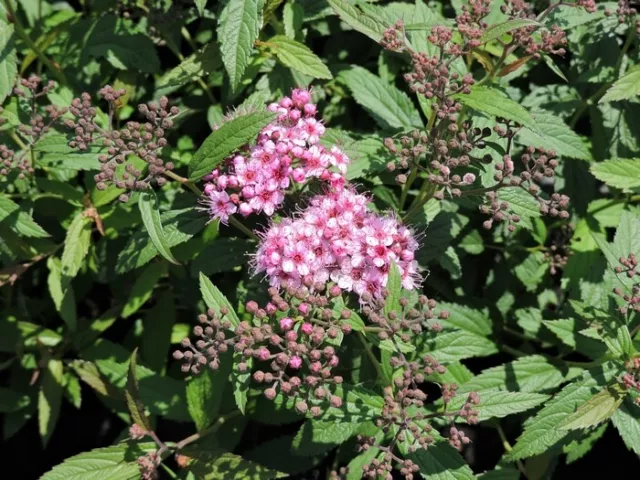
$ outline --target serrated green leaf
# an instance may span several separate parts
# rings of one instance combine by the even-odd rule
[[[384,308],[385,313],[388,314],[393,311],[397,313],[401,312],[400,299],[402,295],[402,277],[399,268],[393,261],[389,270],[386,288],[388,290],[389,294],[386,300]]]
[[[568,385],[550,401],[545,406],[534,418],[527,422],[524,431],[507,457],[512,461],[528,457],[542,453],[550,447],[562,441],[570,432],[556,427],[572,414],[581,405],[585,404],[594,394],[594,390],[599,386],[607,384],[619,371],[620,367],[613,363],[608,363],[594,369],[585,372],[583,376]]]
[[[426,480],[474,480],[475,476],[469,466],[464,460],[458,451],[445,442],[440,442],[425,448],[420,448],[414,453],[407,454],[407,457],[415,462],[420,468],[420,474]]]
[[[230,480],[267,480],[286,477],[286,474],[272,470],[256,463],[248,461],[237,455],[231,453],[211,452],[202,452],[195,456],[194,460],[187,468],[197,479],[206,480],[216,480],[224,478]]]
[[[452,303],[443,302],[438,305],[443,310],[449,312],[449,318],[438,321],[446,328],[449,326],[464,330],[479,336],[485,337],[490,336],[493,330],[491,319],[486,314],[481,311],[470,308],[466,306]]]
[[[68,282],[76,276],[80,269],[87,255],[89,249],[91,238],[91,228],[93,220],[80,212],[74,218],[69,227],[65,238],[63,254],[61,260],[61,269],[63,284],[63,290],[65,290]]]
[[[567,464],[570,464],[584,456],[592,449],[594,445],[604,434],[609,424],[605,423],[594,430],[586,432],[578,439],[574,440],[563,448],[563,452],[567,453]]]
[[[226,308],[227,312],[224,319],[229,321],[232,327],[236,327],[240,321],[235,311],[227,299],[217,287],[213,285],[211,281],[202,273],[200,273],[199,278],[201,293],[207,307],[215,310],[216,314],[220,314],[221,308]]]
[[[625,100],[636,96],[640,94],[640,65],[637,65],[632,68],[616,81],[607,91],[604,96],[600,99],[598,103],[605,103],[615,101]]]
[[[492,25],[488,28],[485,31],[479,40],[482,43],[487,43],[501,37],[505,34],[520,28],[530,26],[542,26],[538,21],[529,19],[520,19],[516,18],[505,22]]]
[[[482,390],[478,392],[480,399],[480,403],[473,408],[479,412],[478,418],[480,422],[492,418],[502,418],[514,414],[526,411],[535,407],[541,404],[551,397],[545,394],[521,392],[512,392],[496,390]],[[447,408],[453,411],[461,408],[466,401],[466,397],[462,395],[458,395],[448,404]]]
[[[528,128],[524,128],[519,131],[516,138],[522,145],[531,146],[553,150],[561,157],[577,158],[582,160],[591,161],[593,158],[589,148],[589,144],[573,131],[558,115],[539,109],[535,109],[531,112],[536,123],[537,131]]]
[[[581,373],[582,369],[574,367],[569,367],[561,361],[554,361],[540,355],[531,355],[485,370],[459,387],[458,392],[462,394],[474,391],[498,388],[512,391],[533,392],[545,391],[556,387],[568,380],[575,377]]]
[[[231,359],[229,355],[225,355],[221,360],[219,369],[215,371],[207,368],[199,375],[191,379],[187,385],[187,403],[190,415],[196,425],[197,430],[200,431],[212,425],[219,413],[223,398],[225,388],[229,381],[229,375],[231,364]]]
[[[217,130],[210,134],[197,151],[189,164],[189,180],[197,180],[209,173],[223,160],[239,148],[255,139],[259,132],[274,118],[275,114],[264,110],[237,117],[225,123]]]
[[[152,431],[151,425],[145,411],[145,407],[140,395],[137,373],[137,353],[138,349],[136,348],[131,355],[128,368],[127,379],[125,390],[125,395],[127,406],[133,422],[146,431]]]
[[[609,186],[621,189],[625,192],[629,192],[640,187],[640,158],[632,159],[626,159],[618,158],[608,160],[594,164],[590,169],[591,173],[597,178]]]
[[[49,359],[47,365],[42,374],[42,379],[38,395],[38,419],[39,431],[43,444],[46,446],[56,425],[59,416],[64,387],[64,369],[62,361],[58,359]]]
[[[340,18],[344,22],[355,30],[367,36],[377,42],[381,40],[386,27],[385,23],[381,19],[369,14],[363,12],[356,6],[351,4],[344,0],[328,0],[329,4]]]
[[[39,238],[49,237],[49,234],[41,228],[38,224],[33,221],[32,217],[21,209],[20,206],[5,196],[0,195],[0,224],[9,228],[18,234],[26,237]]]
[[[247,262],[247,255],[254,247],[254,243],[244,238],[232,238],[225,237],[221,238],[217,238],[210,244],[205,247],[191,263],[190,270],[194,276],[201,272],[206,275],[212,275],[218,273],[230,271],[239,266],[244,266]]]
[[[262,18],[263,0],[228,0],[224,4],[219,17],[217,31],[223,63],[228,74],[231,85],[234,90],[238,87],[254,50],[254,43],[257,39],[262,25]]]
[[[575,319],[559,319],[555,320],[543,320],[543,325],[554,333],[564,344],[593,358],[598,358],[606,352],[606,347],[601,340],[598,334],[594,330],[588,329],[586,323],[580,321]]]
[[[65,387],[64,394],[67,399],[76,409],[80,409],[82,405],[82,397],[81,386],[78,377],[73,374],[72,372],[68,372],[65,376]]]
[[[157,199],[154,191],[150,189],[140,192],[138,205],[143,223],[153,244],[160,255],[170,262],[177,265],[180,264],[175,259],[166,243],[165,236],[162,225]]]
[[[533,229],[533,220],[540,217],[539,204],[532,196],[520,188],[505,188],[500,190],[497,195],[499,199],[508,203],[512,212],[520,217],[520,221],[517,225],[529,230]]]
[[[549,263],[545,261],[544,254],[541,252],[533,252],[527,256],[523,262],[514,268],[514,272],[516,276],[523,284],[526,288],[526,290],[531,292],[535,291],[545,275],[549,267]]]
[[[188,57],[175,67],[163,74],[156,82],[156,89],[161,92],[169,91],[187,84],[211,73],[221,66],[220,61],[220,53],[215,43],[209,43],[200,50]]]
[[[151,296],[155,287],[159,280],[166,272],[166,264],[158,263],[153,263],[144,269],[133,285],[130,293],[121,313],[122,318],[127,318],[136,313]]]
[[[612,417],[612,422],[616,428],[620,436],[629,450],[640,456],[640,416],[637,412],[638,408],[630,398],[627,398],[614,413]]]
[[[200,212],[193,208],[180,209],[162,213],[160,217],[165,237],[165,242],[169,249],[185,242],[201,231],[207,225],[208,217]],[[122,274],[146,264],[158,255],[158,251],[151,241],[145,228],[141,227],[129,240],[120,254],[116,266],[116,272]]]
[[[248,397],[249,388],[251,383],[251,371],[253,364],[253,359],[251,358],[245,359],[241,353],[234,353],[232,370],[231,375],[231,381],[233,385],[233,392],[236,405],[242,414],[245,413]],[[245,365],[244,371],[241,371],[240,365]]]
[[[110,480],[132,480],[140,477],[137,458],[157,449],[157,445],[152,442],[142,444],[124,443],[103,448],[96,449],[76,455],[67,459],[42,476],[40,480],[93,480],[97,479]]]
[[[534,119],[528,111],[518,103],[512,100],[506,95],[498,90],[489,87],[481,86],[476,86],[471,88],[470,94],[458,94],[453,97],[464,105],[477,111],[491,116],[504,118],[515,122],[526,127],[539,134],[543,134]]]
[[[61,263],[59,259],[51,256],[47,261],[47,265],[49,272],[47,279],[47,284],[51,297],[58,312],[71,331],[77,330],[77,315],[74,289],[64,277],[63,278]]]
[[[204,15],[205,9],[207,2],[207,0],[195,0],[196,10],[197,8],[198,13],[201,17]]]
[[[573,430],[589,428],[597,425],[609,419],[618,408],[624,399],[625,393],[619,383],[604,389],[597,393],[560,424],[559,428],[563,430]]]
[[[0,57],[0,104],[2,104],[6,98],[12,91],[18,71],[16,61],[15,38],[14,28],[12,24],[6,23],[0,20],[0,51],[2,54]]]
[[[295,455],[302,456],[312,456],[326,452],[343,443],[356,433],[360,427],[360,424],[344,422],[327,422],[307,420],[301,427],[294,439],[292,445],[292,450]]]
[[[34,146],[34,150],[40,154],[38,160],[38,165],[51,170],[61,169],[78,170],[100,170],[100,163],[98,157],[106,151],[106,148],[94,146],[90,146],[86,151],[80,152],[76,149],[69,147],[67,136],[60,134],[51,134],[38,141]]]
[[[32,402],[29,396],[24,394],[18,393],[8,388],[0,387],[0,413],[6,414],[15,412],[25,408]]]
[[[266,43],[274,52],[279,61],[288,67],[315,78],[324,79],[332,79],[333,77],[330,71],[320,58],[316,55],[305,45],[283,35],[278,35],[269,39]]]
[[[353,66],[349,69],[341,72],[339,76],[351,91],[355,100],[372,115],[382,128],[387,128],[408,130],[422,127],[422,121],[418,112],[408,96],[404,93],[362,67]]]
[[[456,331],[440,333],[433,339],[426,342],[425,348],[421,350],[421,353],[431,355],[439,361],[445,363],[461,360],[466,358],[486,356],[496,353],[499,350],[494,342],[484,337],[462,330]]]

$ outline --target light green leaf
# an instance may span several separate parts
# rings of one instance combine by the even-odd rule
[[[223,63],[228,74],[233,91],[238,87],[254,50],[254,43],[257,39],[262,25],[262,16],[263,0],[227,0],[224,4],[218,22],[217,36],[219,40]]]
[[[489,390],[485,391],[479,391],[480,403],[473,408],[479,412],[478,418],[480,422],[492,418],[502,418],[514,414],[526,411],[539,405],[549,399],[549,395],[546,395],[537,393],[513,392],[494,390]],[[457,395],[450,403],[447,408],[451,411],[460,409],[466,401],[467,397],[462,395]]]
[[[172,248],[189,240],[206,226],[209,217],[192,208],[174,210],[163,213],[160,217],[165,237],[166,246]],[[116,272],[122,274],[145,265],[158,255],[158,251],[151,241],[145,228],[141,227],[131,237],[120,254],[116,266]]]
[[[41,384],[38,395],[38,417],[39,431],[44,445],[46,446],[56,425],[59,415],[64,387],[64,369],[62,361],[58,359],[49,359],[46,367],[43,371]]]
[[[0,20],[0,52],[2,52],[0,56],[0,103],[1,105],[11,92],[15,82],[16,76],[18,72],[16,61],[15,38],[14,29],[13,25]]]
[[[516,139],[523,145],[544,148],[548,150],[554,150],[559,156],[579,159],[589,161],[593,159],[592,155],[589,149],[589,145],[564,122],[560,116],[540,109],[535,109],[531,112],[535,120],[537,129],[524,128],[519,131]]]
[[[628,449],[640,456],[640,416],[637,412],[638,406],[628,397],[612,416],[612,421],[618,432]]]
[[[224,355],[220,362],[220,366],[218,370],[214,371],[207,367],[199,375],[192,378],[187,385],[187,403],[190,415],[196,425],[196,429],[200,431],[213,424],[219,413],[224,394],[225,388],[229,382],[229,373],[231,369],[232,360],[230,355]]]
[[[162,225],[160,215],[157,199],[154,190],[148,189],[140,193],[138,205],[143,223],[153,244],[162,257],[174,264],[180,264],[175,259],[166,243],[165,236]]]
[[[549,263],[545,261],[544,254],[541,252],[533,252],[527,256],[523,262],[514,268],[514,272],[517,278],[522,282],[526,289],[526,290],[531,292],[535,291],[545,275],[549,267]]]
[[[491,116],[504,118],[515,122],[526,127],[539,134],[543,134],[534,119],[528,111],[518,103],[512,100],[506,95],[498,90],[489,87],[481,86],[473,86],[471,90],[470,94],[458,94],[453,97],[464,105],[477,111]]]
[[[542,453],[550,447],[562,441],[570,432],[556,428],[566,419],[581,405],[585,404],[593,396],[595,387],[607,384],[621,369],[614,363],[608,363],[594,369],[585,372],[583,376],[566,386],[532,419],[525,424],[525,430],[518,439],[508,457],[512,461],[528,457]]]
[[[513,19],[505,22],[492,25],[486,29],[484,33],[479,40],[482,43],[487,43],[501,37],[505,34],[520,28],[530,26],[541,26],[541,24],[535,20],[527,19]]]
[[[425,449],[420,448],[414,453],[407,454],[407,457],[415,462],[420,468],[420,474],[426,480],[474,480],[475,476],[469,466],[464,460],[458,451],[445,442],[439,442]]]
[[[76,409],[80,409],[82,405],[82,398],[81,385],[78,377],[71,372],[67,372],[65,376],[65,387],[64,394],[67,399]]]
[[[283,10],[283,21],[285,34],[288,38],[295,39],[297,34],[299,35],[305,18],[305,12],[302,5],[294,1],[285,3]]]
[[[133,422],[146,431],[152,431],[151,425],[145,411],[145,407],[140,395],[137,373],[137,347],[131,355],[128,369],[127,380],[125,390],[125,395],[127,406]]]
[[[140,477],[139,467],[136,461],[137,458],[157,449],[157,445],[152,442],[141,444],[123,443],[103,448],[96,449],[76,455],[67,459],[42,476],[39,480],[132,480]]]
[[[259,132],[274,119],[275,114],[264,110],[237,117],[225,123],[217,130],[210,134],[197,151],[189,164],[189,180],[197,180],[209,173],[223,160],[239,148],[255,139]]]
[[[616,159],[611,159],[593,164],[590,169],[591,173],[598,179],[605,183],[609,186],[621,189],[625,192],[629,192],[640,187],[640,158],[632,159],[626,159],[618,158]]]
[[[540,217],[539,204],[531,195],[519,188],[503,188],[498,193],[499,200],[507,202],[514,214],[518,215],[520,217],[520,221],[517,225],[529,230],[533,229],[533,220]]]
[[[318,56],[313,53],[306,45],[291,39],[283,35],[278,35],[269,39],[266,43],[274,52],[281,63],[304,74],[314,78],[325,79],[329,79],[334,78],[327,67]]]
[[[475,377],[459,386],[458,392],[462,394],[474,391],[498,388],[512,391],[531,392],[538,392],[552,389],[580,374],[582,369],[568,366],[560,361],[553,361],[541,355],[530,355],[483,371]]]
[[[200,273],[199,278],[201,294],[208,308],[214,309],[216,314],[220,314],[220,310],[223,308],[227,308],[227,312],[223,320],[227,320],[231,323],[232,327],[236,327],[240,321],[235,311],[228,300],[220,291],[217,287],[213,285],[209,279],[202,273]]]
[[[422,349],[420,353],[429,354],[441,362],[446,363],[473,357],[487,356],[492,354],[497,353],[498,349],[494,342],[484,337],[462,330],[438,334],[434,339],[427,341],[426,348]]]
[[[144,269],[133,285],[127,301],[124,306],[121,314],[122,318],[127,318],[136,313],[151,296],[155,287],[159,280],[166,273],[166,264],[155,262]]]
[[[292,444],[292,450],[295,455],[304,456],[312,456],[324,453],[343,443],[356,433],[360,427],[361,424],[345,422],[327,422],[307,420],[301,427],[296,435]]]
[[[182,86],[199,78],[209,74],[219,68],[220,64],[220,54],[215,43],[209,43],[200,50],[188,57],[175,67],[163,74],[156,82],[156,89],[160,91],[167,90]]]
[[[606,347],[595,330],[591,329],[587,329],[586,323],[575,319],[559,319],[555,320],[543,320],[543,325],[550,330],[566,345],[572,349],[588,355],[593,358],[598,358],[606,352]]]
[[[67,136],[62,134],[51,134],[38,141],[33,148],[36,152],[40,153],[37,164],[50,170],[62,169],[73,170],[100,170],[100,163],[98,157],[105,152],[107,148],[92,146],[86,151],[80,152],[76,149],[69,147]]]
[[[50,235],[41,228],[38,224],[34,222],[31,216],[20,208],[20,206],[5,196],[0,195],[0,222],[3,226],[7,226],[12,230],[18,234],[26,237],[39,238],[47,237]]]
[[[486,337],[491,335],[493,329],[491,320],[488,315],[480,311],[462,305],[443,302],[438,305],[441,309],[446,311],[450,314],[448,318],[443,320],[438,321],[446,328],[450,326],[467,331],[476,335]]]
[[[207,2],[207,0],[195,0],[196,10],[197,8],[198,13],[201,17],[204,15],[205,9]]]
[[[201,452],[187,468],[198,480],[216,480],[220,479],[231,480],[267,480],[286,477],[287,475],[267,468],[253,462],[248,461],[237,455],[230,453],[221,453]]]
[[[91,228],[93,220],[80,212],[75,216],[68,229],[64,244],[64,248],[61,260],[61,269],[63,284],[64,291],[71,279],[75,278],[81,267],[87,255],[89,249],[91,238]]]
[[[388,314],[393,311],[400,314],[401,310],[400,299],[402,295],[402,278],[399,269],[395,262],[393,261],[389,270],[386,288],[389,293],[384,306],[385,313]]]
[[[589,428],[597,425],[609,419],[618,408],[624,399],[625,393],[622,386],[619,383],[604,389],[597,393],[560,424],[559,428],[563,430],[573,430]]]
[[[49,269],[47,280],[48,289],[55,306],[60,315],[71,331],[77,330],[77,318],[75,296],[72,285],[63,277],[61,263],[59,259],[55,257],[50,257],[47,261],[47,266]]]
[[[234,353],[231,377],[231,381],[233,385],[233,392],[236,405],[242,414],[244,415],[245,413],[248,397],[249,388],[251,383],[251,371],[253,364],[253,359],[251,358],[245,359],[241,353]],[[240,364],[245,366],[244,371],[241,371]]]
[[[615,101],[625,100],[636,96],[640,94],[640,65],[637,65],[628,71],[613,84],[607,91],[604,96],[600,99],[598,103],[605,103]]]
[[[375,17],[374,15],[362,12],[357,6],[351,4],[345,0],[328,0],[329,4],[340,18],[344,22],[355,30],[364,34],[376,42],[380,41],[385,30],[386,26],[382,19]]]
[[[362,67],[353,66],[349,69],[341,72],[339,76],[351,91],[356,102],[365,108],[374,118],[382,128],[400,129],[407,130],[423,127],[419,113],[407,95]]]

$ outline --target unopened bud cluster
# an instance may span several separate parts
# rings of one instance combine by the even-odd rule
[[[635,401],[636,405],[640,406],[640,357],[636,357],[625,364],[626,370],[621,379],[623,385],[625,389],[630,390],[634,390],[636,394]]]
[[[56,87],[55,82],[49,80],[46,85],[42,85],[42,79],[36,75],[31,75],[28,79],[20,78],[11,93],[19,99],[19,108],[24,109],[29,117],[29,124],[20,124],[17,128],[17,134],[24,144],[21,151],[17,153],[6,145],[0,145],[0,177],[5,177],[15,170],[19,179],[23,179],[28,175],[33,174],[35,170],[34,159],[33,155],[27,155],[32,149],[54,126],[67,111],[67,108],[61,108],[51,104],[41,107],[39,103],[41,98],[45,97]]]
[[[609,9],[605,9],[604,13],[607,16],[617,15],[618,24],[622,24],[626,23],[630,25],[635,27],[636,33],[640,35],[640,20],[637,19],[637,8],[631,6],[631,0],[619,0],[615,12]]]
[[[162,97],[158,103],[140,104],[138,110],[145,122],[129,121],[120,130],[112,128],[113,118],[126,91],[122,89],[117,90],[108,85],[99,90],[99,96],[108,103],[109,111],[108,115],[109,123],[103,127],[96,122],[97,110],[93,105],[91,96],[86,92],[73,100],[70,111],[75,118],[67,120],[66,126],[74,131],[74,137],[69,143],[70,147],[83,151],[93,147],[101,147],[106,151],[98,156],[101,172],[94,177],[98,190],[104,190],[109,185],[114,185],[118,188],[129,191],[146,189],[153,179],[160,186],[165,183],[164,173],[173,169],[173,163],[164,161],[160,156],[162,148],[167,145],[166,132],[173,127],[174,119],[179,113],[179,109],[174,106],[170,107],[167,97]],[[130,160],[135,156],[147,163],[144,168],[137,166]],[[122,193],[119,199],[124,202],[128,200],[130,194]]]
[[[638,270],[638,258],[633,252],[626,257],[620,257],[619,260],[620,265],[615,267],[616,274],[623,275],[632,280],[631,293],[624,292],[621,288],[618,287],[614,288],[614,293],[623,299],[626,304],[618,309],[623,315],[630,311],[640,312],[640,270]]]

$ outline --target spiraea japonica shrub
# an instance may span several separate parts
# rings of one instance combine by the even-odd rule
[[[485,0],[426,1],[302,0],[179,0],[61,3],[2,0],[0,11],[0,402],[3,450],[25,478],[344,479],[484,479],[601,478],[615,465],[635,472],[640,451],[640,116],[640,17],[633,2]]]

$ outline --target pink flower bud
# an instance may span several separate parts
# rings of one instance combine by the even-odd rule
[[[468,184],[473,184],[476,180],[476,176],[472,173],[466,173],[463,177],[463,183]]]
[[[293,326],[293,320],[289,317],[285,317],[281,319],[280,320],[280,326],[281,330],[286,331],[290,330]]]
[[[301,314],[306,315],[308,314],[310,310],[310,306],[306,303],[302,303],[298,306],[298,310]]]
[[[260,347],[258,350],[257,357],[259,360],[264,361],[268,360],[270,356],[270,354],[269,350],[265,347]]]
[[[306,322],[302,325],[301,330],[301,332],[306,335],[310,335],[313,331],[313,327],[311,323]]]
[[[302,359],[298,356],[292,356],[289,362],[289,367],[293,368],[294,369],[299,369],[302,365]]]

